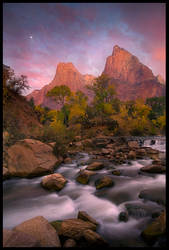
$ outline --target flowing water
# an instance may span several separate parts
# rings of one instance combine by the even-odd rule
[[[46,190],[41,187],[40,183],[43,177],[36,177],[31,179],[21,178],[14,178],[3,182],[3,228],[11,228],[26,220],[40,215],[45,217],[48,221],[59,220],[63,220],[69,218],[76,218],[79,210],[85,211],[99,222],[98,232],[113,246],[147,246],[141,238],[140,234],[147,224],[152,221],[151,215],[155,211],[160,211],[164,208],[165,198],[165,174],[140,174],[140,168],[151,163],[152,159],[145,159],[133,161],[129,164],[124,164],[116,166],[108,165],[108,167],[98,171],[96,175],[92,176],[91,180],[88,185],[83,185],[75,181],[75,179],[80,169],[84,169],[88,165],[84,165],[92,156],[85,153],[79,153],[71,164],[62,164],[54,171],[63,174],[69,182],[65,186],[60,192],[51,192]],[[115,185],[112,187],[96,190],[94,181],[104,175],[111,176],[114,181]],[[165,151],[165,137],[160,137],[153,140],[150,139],[144,140],[144,146],[151,146],[152,148],[159,149],[164,155]],[[150,190],[150,195],[154,198],[147,200],[141,199],[137,196],[144,189]],[[126,223],[118,220],[119,213],[127,210],[129,214],[129,219]],[[118,169],[122,172],[120,176],[112,175],[112,169]],[[156,200],[162,199],[162,201],[157,203]]]

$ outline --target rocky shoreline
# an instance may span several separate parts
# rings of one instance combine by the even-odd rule
[[[144,175],[148,175],[165,174],[166,169],[165,156],[158,151],[149,147],[143,147],[140,139],[133,138],[100,136],[96,138],[83,140],[79,137],[69,145],[69,150],[64,158],[54,156],[52,152],[54,144],[48,145],[36,140],[30,139],[26,139],[19,141],[14,145],[8,148],[6,152],[8,156],[8,164],[3,169],[3,180],[13,177],[22,177],[31,178],[35,176],[49,175],[43,177],[41,183],[42,187],[51,191],[57,191],[62,190],[67,183],[66,177],[54,171],[60,163],[70,163],[76,156],[79,151],[87,152],[92,156],[89,162],[85,162],[86,167],[75,176],[75,180],[81,184],[88,185],[92,179],[100,169],[105,169],[113,164],[113,166],[126,163],[129,164],[132,160],[141,159],[152,159],[152,163],[140,169],[139,174]],[[110,246],[97,232],[98,222],[84,211],[79,211],[77,218],[72,218],[61,221],[48,222],[44,217],[40,216],[31,219],[22,223],[11,230],[4,229],[3,234],[3,247],[14,246],[18,246],[43,247],[47,246],[64,247],[81,247]],[[140,235],[146,243],[151,246],[155,244],[164,245],[165,231],[166,225],[165,208],[164,210],[152,213],[152,220],[145,228]],[[114,183],[110,175],[106,174],[95,180],[95,184],[96,190],[113,187]],[[139,195],[139,198],[147,199],[153,201],[155,191],[148,190],[142,190]],[[130,209],[119,214],[119,221],[127,222],[131,210]],[[114,167],[112,170],[112,176],[121,176],[122,172]],[[165,205],[165,200],[157,200],[155,197],[155,202]],[[43,242],[42,238],[47,240]],[[36,235],[34,232],[36,227]]]

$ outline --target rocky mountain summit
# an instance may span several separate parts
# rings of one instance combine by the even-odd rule
[[[50,108],[55,109],[57,106],[55,101],[48,97],[46,97],[47,92],[56,86],[62,85],[66,85],[72,90],[70,91],[76,92],[77,90],[81,90],[87,94],[87,92],[86,85],[91,83],[94,78],[94,76],[90,75],[83,75],[77,70],[73,64],[69,62],[70,63],[59,63],[56,70],[56,73],[53,80],[49,84],[44,86],[41,90],[36,90],[29,94],[27,97],[28,101],[31,97],[33,98],[36,105],[48,106]]]
[[[161,76],[154,76],[153,72],[145,65],[140,62],[138,58],[126,50],[115,45],[113,49],[112,55],[107,57],[105,67],[102,73],[107,75],[110,79],[110,83],[114,84],[116,88],[117,96],[120,100],[133,100],[137,98],[142,98],[144,99],[156,96],[161,96],[165,95],[165,90],[164,81]],[[78,90],[82,91],[89,96],[89,100],[91,99],[91,95],[85,86],[92,83],[95,77],[87,74],[83,76],[75,67],[71,62],[67,63],[59,63],[56,70],[56,73],[53,80],[49,84],[44,86],[41,90],[36,90],[26,96],[28,100],[32,97],[36,105],[48,106],[50,108],[55,109],[57,106],[55,102],[50,98],[46,97],[46,93],[51,89],[56,86],[63,85],[67,85],[74,93]]]

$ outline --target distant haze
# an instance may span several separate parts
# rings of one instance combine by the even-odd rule
[[[55,74],[57,66],[59,62],[72,62],[82,74],[90,74],[97,76],[103,72],[107,56],[111,55],[114,45],[117,44],[138,57],[141,62],[149,67],[153,71],[154,75],[160,74],[165,80],[165,51],[166,47],[165,40],[165,36],[166,32],[165,27],[165,3],[3,3],[3,63],[14,69],[17,74],[23,74],[28,76],[29,85],[31,86],[30,93],[35,89],[40,89],[45,85],[51,82]]]

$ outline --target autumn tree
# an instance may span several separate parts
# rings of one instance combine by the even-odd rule
[[[51,97],[59,104],[63,107],[64,106],[66,97],[70,96],[71,94],[70,88],[68,86],[64,85],[59,85],[61,86],[56,86],[52,89],[49,91],[48,92],[46,95],[47,97]]]

